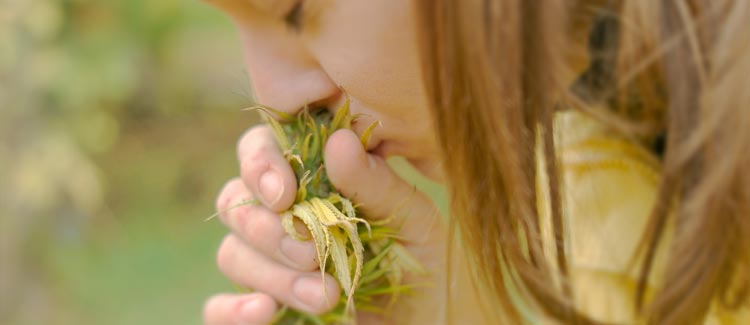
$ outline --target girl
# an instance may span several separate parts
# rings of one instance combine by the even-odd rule
[[[404,245],[432,272],[427,278],[411,277],[409,282],[445,284],[422,288],[385,315],[358,314],[361,323],[431,324],[444,323],[750,323],[750,174],[741,169],[750,165],[750,1],[635,0],[631,1],[403,0],[209,0],[233,18],[247,50],[247,67],[258,102],[292,114],[305,106],[337,108],[348,95],[354,112],[371,117],[332,135],[325,149],[326,171],[339,191],[358,202],[368,217],[383,218],[396,208],[413,188],[395,175],[383,160],[392,155],[402,156],[425,175],[448,186],[453,213],[446,224],[428,199],[420,194],[409,201],[399,222]],[[279,151],[267,126],[250,129],[239,142],[240,177],[227,183],[216,202],[218,211],[253,197],[263,204],[233,209],[220,216],[230,230],[216,257],[220,270],[234,282],[253,288],[255,293],[216,295],[206,303],[204,314],[206,324],[260,324],[269,322],[281,303],[316,314],[332,308],[340,289],[330,275],[323,290],[312,243],[298,242],[286,236],[277,213],[291,206],[297,189],[294,175]],[[366,151],[360,148],[357,135],[374,119],[382,122]]]

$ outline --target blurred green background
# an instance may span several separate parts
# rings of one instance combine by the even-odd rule
[[[225,230],[215,221],[202,221],[213,212],[213,199],[224,182],[237,173],[233,147],[243,131],[257,120],[254,114],[239,111],[250,103],[248,80],[243,69],[241,49],[232,24],[216,10],[197,0],[0,0],[0,324],[200,324],[202,303],[211,293],[234,290],[216,269],[213,256]]]

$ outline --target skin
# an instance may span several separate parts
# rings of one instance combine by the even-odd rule
[[[247,68],[258,102],[289,113],[296,113],[306,105],[336,109],[348,96],[353,114],[362,113],[367,116],[353,126],[354,131],[340,130],[332,135],[325,149],[326,167],[331,180],[338,190],[362,206],[364,214],[373,219],[385,218],[398,208],[401,213],[394,223],[400,224],[405,246],[432,273],[425,278],[409,277],[408,282],[436,284],[419,289],[413,296],[403,298],[387,317],[359,313],[359,323],[439,323],[445,298],[443,287],[445,280],[445,225],[431,201],[397,176],[384,161],[390,155],[402,155],[424,174],[433,179],[440,181],[438,150],[421,81],[412,3],[400,0],[304,0],[302,23],[297,30],[285,23],[285,17],[297,1],[247,0],[213,0],[209,2],[231,17],[239,30],[245,48]],[[237,149],[241,176],[228,182],[220,192],[216,206],[222,222],[230,229],[217,254],[218,267],[232,282],[254,289],[252,294],[221,294],[208,299],[204,309],[204,323],[209,324],[264,324],[269,322],[280,306],[285,304],[315,314],[329,310],[341,292],[333,276],[327,275],[325,298],[312,242],[296,242],[284,233],[277,213],[290,208],[296,193],[296,180],[267,127],[260,126],[251,129],[242,136]],[[367,152],[359,145],[358,136],[374,120],[381,121],[382,127],[376,129]],[[226,209],[251,197],[259,199],[263,205]]]
[[[389,0],[385,1],[372,1],[310,0],[304,1],[301,27],[298,32],[284,23],[284,17],[297,2],[296,0],[213,0],[208,2],[220,8],[234,20],[246,49],[247,70],[253,85],[254,94],[259,102],[287,112],[295,112],[305,105],[337,107],[344,101],[344,90],[351,100],[353,113],[362,113],[368,116],[354,127],[358,133],[374,119],[383,124],[375,133],[370,149],[382,156],[399,155],[408,159],[430,177],[436,179],[440,178],[436,162],[439,160],[437,143],[433,136],[430,117],[422,84],[412,4],[408,1]]]

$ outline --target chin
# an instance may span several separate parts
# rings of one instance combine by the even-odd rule
[[[424,176],[437,183],[444,184],[444,175],[443,171],[439,162],[433,160],[417,159],[407,159],[410,164]]]
[[[413,150],[403,150],[405,146],[401,146],[394,142],[386,140],[378,140],[370,143],[367,151],[372,154],[380,157],[384,159],[394,156],[400,156],[405,158],[419,173],[433,181],[442,184],[444,180],[444,175],[438,159],[431,159],[424,157],[416,157],[410,154],[414,152]]]

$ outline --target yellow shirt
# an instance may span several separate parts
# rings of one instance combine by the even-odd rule
[[[630,266],[631,258],[640,240],[657,193],[659,161],[646,150],[620,137],[595,120],[575,111],[558,112],[555,124],[555,138],[562,165],[562,178],[563,216],[567,233],[566,251],[569,258],[571,279],[577,308],[595,319],[606,322],[633,323],[633,302],[639,269]],[[750,306],[738,311],[726,311],[716,304],[710,312],[705,324],[750,324]],[[542,223],[545,234],[546,249],[553,251],[551,228],[546,213],[542,213]],[[654,282],[658,282],[665,258],[663,243],[654,263]],[[540,186],[540,210],[546,210],[545,175],[541,174],[538,181]],[[668,234],[662,242],[670,242]]]

